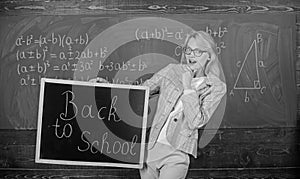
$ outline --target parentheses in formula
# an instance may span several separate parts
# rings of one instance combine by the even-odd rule
[[[48,50],[48,46],[45,46],[43,50],[43,61],[45,61],[46,57],[46,53]]]
[[[89,40],[88,33],[84,33],[86,34],[86,45],[87,45]]]
[[[41,49],[42,45],[42,35],[39,35],[39,46]]]
[[[62,46],[64,49],[64,43],[66,35],[63,35],[62,40]]]
[[[62,38],[60,34],[58,34],[59,42],[59,46],[62,47]]]
[[[165,38],[165,32],[167,31],[166,27],[165,27],[160,30],[162,30],[162,39],[160,40],[164,40]],[[166,30],[163,29],[165,28]]]
[[[46,74],[46,72],[47,66],[45,62],[44,63],[44,74]]]
[[[138,41],[139,41],[138,34],[139,28],[137,28],[135,32],[135,36],[137,40]]]
[[[42,52],[43,56],[42,61],[45,61],[46,56],[45,58],[46,54],[46,53],[43,49],[43,54]]]
[[[16,55],[17,61],[19,61],[19,50],[17,50]]]
[[[18,75],[21,75],[20,70],[20,63],[19,65],[18,63],[17,68]]]

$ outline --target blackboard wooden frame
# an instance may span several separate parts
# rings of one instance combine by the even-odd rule
[[[128,85],[120,84],[97,83],[81,81],[67,80],[58,79],[42,78],[41,83],[39,97],[38,123],[37,126],[36,146],[35,157],[35,163],[54,164],[71,165],[94,166],[112,167],[133,168],[140,169],[143,167],[146,138],[146,134],[148,107],[144,107],[148,106],[149,96],[149,88],[145,86]],[[46,82],[47,83],[67,84],[72,85],[89,86],[95,87],[104,87],[124,89],[130,89],[141,90],[145,91],[145,95],[143,111],[142,128],[141,145],[139,153],[139,163],[137,164],[112,163],[108,162],[95,162],[77,161],[61,160],[49,159],[45,159],[41,158],[41,142],[43,111],[44,102],[45,86]]]

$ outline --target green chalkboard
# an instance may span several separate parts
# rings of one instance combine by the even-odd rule
[[[24,16],[7,16],[0,17],[0,23],[5,25],[0,27],[0,39],[2,44],[0,50],[0,128],[35,129],[37,124],[38,94],[41,78],[67,79],[77,81],[86,81],[97,76],[102,77],[115,84],[128,84],[139,85],[169,63],[180,63],[181,47],[187,34],[194,30],[202,30],[210,33],[216,42],[218,54],[223,72],[223,79],[227,85],[227,96],[222,100],[221,113],[206,126],[212,128],[222,127],[227,128],[249,128],[283,126],[295,126],[296,122],[295,52],[295,14],[198,14],[122,15],[108,15],[94,16],[90,15],[56,16],[40,16],[36,15]],[[148,117],[150,121],[155,111],[157,97],[149,100],[150,112]]]

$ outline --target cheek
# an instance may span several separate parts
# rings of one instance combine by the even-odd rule
[[[198,62],[202,65],[200,66],[204,66],[206,62],[206,60],[198,60]]]
[[[185,57],[188,63],[189,63],[189,59],[193,56],[189,55],[186,55]]]

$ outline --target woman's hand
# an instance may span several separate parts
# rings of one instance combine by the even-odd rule
[[[106,79],[99,77],[91,79],[90,78],[89,82],[96,83],[96,82],[101,83],[109,83]]]
[[[189,71],[185,72],[182,74],[182,78],[183,88],[186,89],[191,89],[191,81],[194,76],[196,76],[196,74],[202,74],[204,70],[203,64],[204,66],[208,59],[209,61],[209,54],[207,53],[203,53],[197,60],[197,62],[192,64],[188,64],[188,66],[187,66]]]
[[[185,71],[182,75],[182,79],[183,87],[185,89],[193,89],[191,87],[192,73],[188,71],[186,73]]]

